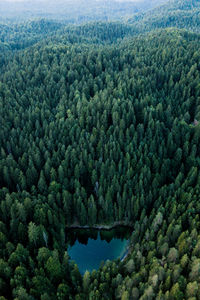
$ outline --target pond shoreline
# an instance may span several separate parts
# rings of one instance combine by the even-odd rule
[[[123,226],[126,227],[133,227],[133,224],[129,222],[130,223],[126,222],[116,222],[111,225],[102,224],[90,225],[82,225],[76,224],[68,225],[67,224],[66,229],[88,229],[105,230],[111,230],[117,227]]]
[[[125,252],[121,258],[120,259],[121,262],[124,262],[129,255],[130,255],[132,250],[132,246],[129,244]]]

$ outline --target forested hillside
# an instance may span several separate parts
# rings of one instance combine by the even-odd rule
[[[8,299],[68,299],[90,299],[155,299],[182,299],[186,292],[187,298],[198,295],[199,275],[199,213],[198,196],[200,180],[199,169],[200,108],[199,103],[200,90],[199,75],[199,36],[185,31],[167,30],[125,40],[118,45],[110,43],[101,33],[102,23],[97,31],[94,26],[82,28],[82,37],[75,34],[57,35],[6,58],[5,53],[0,78],[1,115],[0,142],[1,147],[0,164],[0,198],[1,239],[0,284],[1,295]],[[111,224],[119,221],[132,224],[134,228],[132,239],[134,247],[129,259],[122,263],[111,262],[98,271],[84,275],[83,282],[76,265],[69,263],[65,241],[65,226],[72,224]],[[118,27],[112,27],[113,40],[118,31]]]
[[[178,0],[180,1],[171,0],[165,4],[149,11],[143,13],[135,14],[134,17],[129,19],[129,23],[133,25],[136,29],[142,32],[149,31],[153,29],[172,27],[183,29],[187,29],[191,31],[200,32],[200,4],[199,0]]]
[[[88,23],[83,25],[72,25],[44,19],[18,23],[3,22],[0,26],[0,225],[0,300],[55,300],[100,300],[104,299],[141,300],[200,300],[200,204],[199,200],[200,182],[200,66],[199,1],[186,1],[171,1],[166,5],[147,14],[134,16],[133,23],[107,22]],[[66,236],[66,228],[75,225],[104,225],[111,226],[115,224],[131,224],[132,230],[128,255],[124,260],[108,261],[95,271],[81,275],[76,264],[68,256],[68,242]],[[170,14],[174,14],[175,18],[171,19]],[[150,20],[151,14],[156,19]]]

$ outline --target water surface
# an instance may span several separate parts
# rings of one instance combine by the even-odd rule
[[[67,236],[70,243],[71,244],[68,248],[68,253],[71,259],[75,261],[79,268],[80,274],[84,274],[86,270],[90,271],[98,269],[102,261],[111,260],[123,257],[127,250],[129,241],[128,240],[131,233],[131,229],[126,227],[120,227],[111,230],[107,230],[83,229],[75,229],[67,231]]]

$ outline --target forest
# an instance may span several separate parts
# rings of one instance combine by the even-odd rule
[[[199,3],[195,0],[190,0],[190,5],[185,1],[170,2],[158,9],[142,14],[133,22],[96,22],[77,25],[46,19],[25,21],[21,23],[4,22],[0,24],[0,225],[0,300],[55,300],[100,300],[104,299],[141,300],[200,300],[200,204],[199,200],[200,180],[200,64]],[[76,263],[71,261],[67,252],[66,227],[73,225],[111,225],[116,223],[132,225],[132,234],[130,239],[131,251],[125,260],[108,261],[97,270],[81,275]],[[175,22],[168,24],[161,16],[162,26],[148,22],[148,15],[153,14],[158,21],[158,11],[167,17],[169,11],[173,12]],[[181,14],[188,16],[180,19]]]
[[[150,31],[154,29],[163,28],[174,27],[182,29],[184,28],[190,31],[197,32],[199,33],[200,23],[200,4],[199,0],[172,0],[162,5],[153,9],[145,12],[134,14],[127,22],[131,24],[141,32]]]

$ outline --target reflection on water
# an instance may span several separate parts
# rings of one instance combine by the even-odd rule
[[[102,261],[111,260],[117,259],[122,257],[126,251],[128,246],[128,240],[133,230],[130,227],[120,226],[110,230],[83,229],[67,229],[66,234],[67,241],[70,246],[68,248],[68,253],[71,258],[78,266],[81,273],[84,274],[85,270],[91,271],[94,269],[98,269]]]

